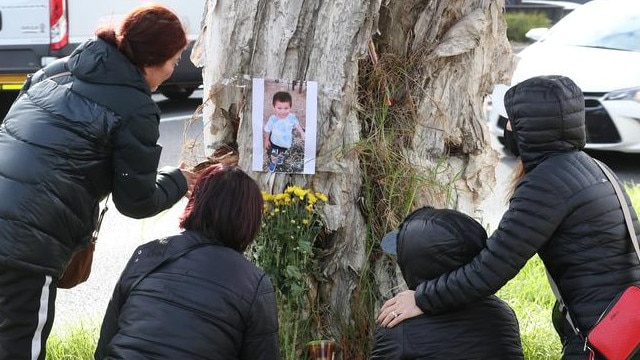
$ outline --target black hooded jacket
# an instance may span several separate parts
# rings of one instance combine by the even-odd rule
[[[137,248],[124,270],[115,288],[103,321],[95,359],[144,359],[275,360],[279,358],[277,305],[273,286],[268,276],[249,261],[239,252],[209,239],[195,231],[185,231],[178,235],[145,244]],[[148,274],[134,286],[143,274]],[[171,258],[160,267],[155,266]]]
[[[151,98],[150,89],[140,71],[114,47],[101,40],[89,40],[79,47],[67,58],[56,61],[33,75],[27,82],[0,127],[0,259],[0,263],[57,277],[61,274],[74,251],[88,243],[97,219],[100,201],[111,192],[113,201],[120,212],[134,218],[148,217],[170,207],[187,192],[186,180],[178,168],[168,168],[157,171],[161,149],[158,144],[160,111]]]
[[[379,327],[375,334],[375,345],[370,360],[430,359],[485,360],[503,359],[516,360],[524,358],[520,337],[518,322],[515,314],[508,304],[494,295],[490,295],[466,305],[441,314],[426,314],[408,319],[391,328]],[[415,211],[404,220],[397,235],[397,260],[408,288],[413,289],[422,282],[461,266],[474,256],[484,247],[487,237],[486,231],[477,221],[464,214],[454,210],[425,207]]]
[[[416,290],[416,303],[426,314],[434,314],[475,301],[479,298],[494,293],[515,276],[531,257],[538,253],[558,286],[580,329],[584,332],[589,331],[611,300],[631,283],[640,282],[640,266],[626,227],[622,210],[614,189],[593,159],[581,150],[585,143],[584,99],[581,91],[569,78],[558,76],[547,76],[529,79],[511,88],[505,95],[505,104],[517,141],[525,172],[515,189],[507,210],[487,244],[469,264],[419,285]],[[579,339],[569,330],[565,330],[565,358],[587,358]],[[630,208],[636,233],[640,233],[635,211]]]
[[[375,346],[369,360],[414,360],[418,359],[465,360],[520,360],[524,359],[516,317],[512,309],[502,300],[492,295],[460,309],[437,315],[429,315],[425,314],[405,320],[392,328],[379,327],[375,334]]]

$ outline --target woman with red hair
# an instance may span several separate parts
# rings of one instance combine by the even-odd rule
[[[113,203],[122,214],[134,218],[146,218],[169,208],[189,192],[194,176],[190,172],[174,167],[158,168],[161,148],[158,144],[160,112],[150,94],[171,75],[187,42],[183,26],[174,12],[160,5],[145,5],[135,9],[126,16],[118,29],[106,28],[97,31],[97,37],[82,44],[68,57],[53,62],[30,77],[0,127],[0,278],[0,359],[45,359],[46,341],[51,330],[58,282],[74,253],[90,244],[98,222],[99,202],[111,194]]]
[[[256,182],[239,168],[215,164],[204,170],[196,183],[193,193],[180,220],[182,233],[142,245],[135,250],[116,286],[103,321],[95,359],[126,359],[143,358],[166,359],[219,359],[278,360],[278,323],[275,293],[269,277],[244,257],[243,253],[254,240],[261,225],[263,200]]]

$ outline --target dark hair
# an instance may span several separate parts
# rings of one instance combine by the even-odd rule
[[[276,101],[281,102],[288,102],[291,107],[292,103],[292,97],[290,93],[283,91],[279,91],[281,92],[276,92],[273,96],[272,105],[275,106]]]
[[[210,238],[215,239],[236,250],[242,252],[252,243],[260,227],[262,219],[263,199],[257,183],[238,167],[219,164],[214,164],[203,170],[197,180],[185,210],[180,219],[180,227],[186,230],[198,231]]]
[[[177,15],[169,9],[163,6],[155,4],[147,4],[135,8],[126,15],[121,24],[117,34],[112,27],[102,28],[96,31],[96,35],[101,39],[108,42],[118,48],[138,69],[142,70],[144,66],[154,66],[161,65],[185,48],[187,44],[186,32]]]

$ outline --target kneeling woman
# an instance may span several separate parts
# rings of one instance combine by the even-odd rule
[[[99,342],[95,355],[96,359],[124,359],[143,358],[166,359],[278,359],[278,325],[275,293],[269,277],[245,258],[242,253],[254,240],[261,223],[263,201],[257,183],[239,168],[216,164],[204,170],[196,182],[193,193],[180,220],[180,227],[185,230],[177,235],[149,242],[136,249],[123,272],[114,292],[103,321]]]

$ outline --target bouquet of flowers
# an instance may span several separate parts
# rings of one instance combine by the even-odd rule
[[[275,286],[282,295],[298,297],[306,292],[306,278],[317,272],[317,259],[314,253],[314,243],[316,239],[322,232],[324,227],[319,210],[327,201],[326,195],[296,186],[289,186],[281,193],[273,195],[263,192],[264,208],[262,226],[255,245],[252,251],[252,256],[257,263],[271,278]]]

